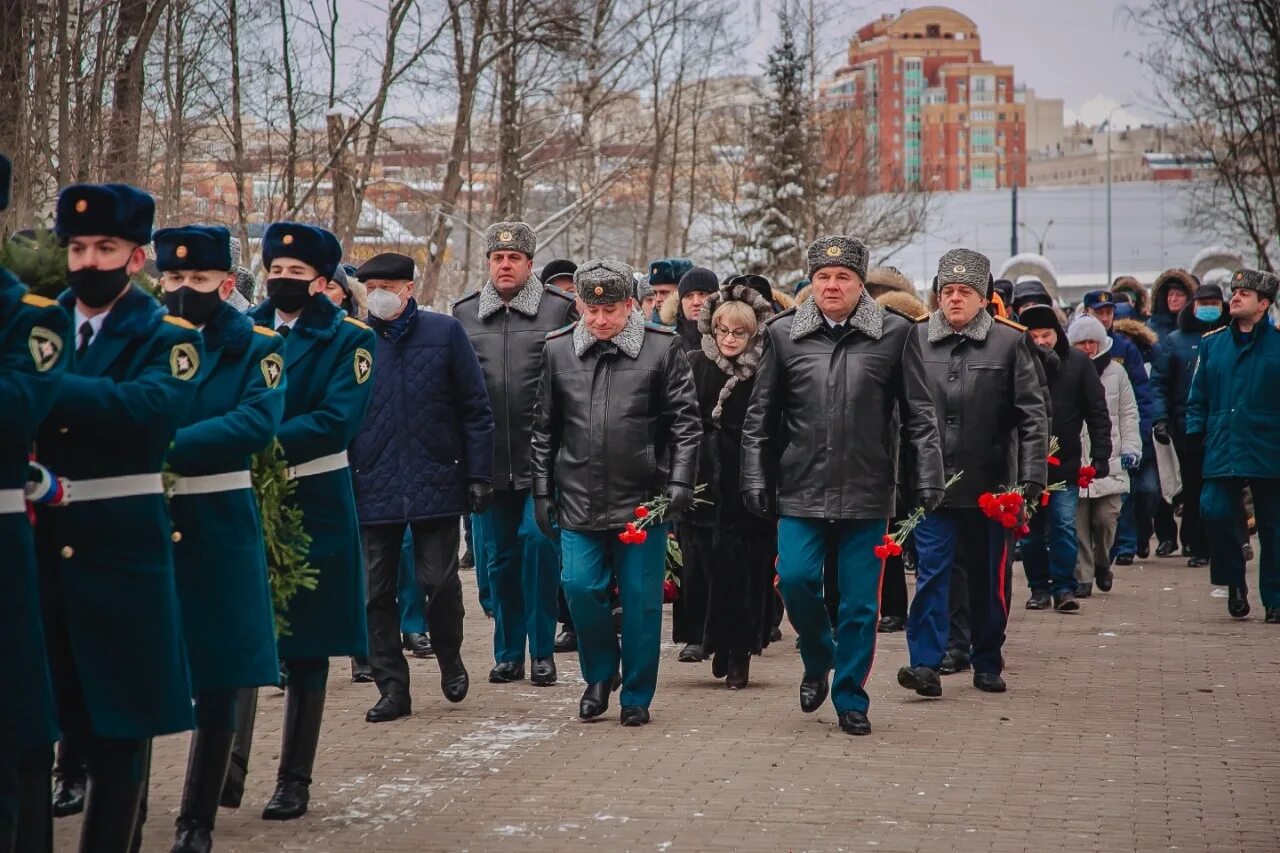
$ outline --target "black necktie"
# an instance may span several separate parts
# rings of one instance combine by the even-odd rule
[[[82,356],[85,352],[90,341],[93,335],[93,330],[91,322],[86,319],[81,325],[78,331],[78,343],[76,351],[76,356]]]
[[[291,327],[287,325],[282,324],[275,329],[280,336],[287,338],[291,331]]]

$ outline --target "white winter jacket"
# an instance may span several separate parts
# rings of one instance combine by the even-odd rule
[[[1108,358],[1108,363],[1100,378],[1104,388],[1111,425],[1112,456],[1109,462],[1110,471],[1107,477],[1095,479],[1088,489],[1080,489],[1080,498],[1094,498],[1117,494],[1127,494],[1130,489],[1130,474],[1122,469],[1120,458],[1122,454],[1129,454],[1140,458],[1142,453],[1138,407],[1132,385],[1122,365]],[[1085,460],[1093,457],[1087,428],[1082,430],[1082,448]]]

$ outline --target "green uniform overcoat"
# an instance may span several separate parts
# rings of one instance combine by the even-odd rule
[[[193,724],[190,682],[173,569],[170,519],[163,494],[145,494],[41,507],[37,511],[36,540],[47,641],[62,730],[83,731],[86,726],[99,737],[139,739],[190,729]],[[37,437],[37,458],[60,477],[71,481],[161,473],[166,453],[194,398],[204,346],[192,324],[167,315],[157,301],[134,284],[112,309],[86,351],[66,373]],[[68,290],[57,299],[69,317],[73,317],[74,297]]]
[[[321,294],[312,296],[286,338],[283,350],[287,380],[284,417],[277,434],[289,466],[297,466],[347,450],[361,426],[370,399],[374,334],[366,325],[350,317]],[[367,654],[364,566],[350,468],[344,468],[298,478],[294,499],[303,513],[303,527],[312,538],[308,561],[318,574],[316,590],[298,590],[285,613],[291,633],[279,639],[279,654],[286,660]],[[275,308],[268,299],[250,314],[258,325],[276,326]]]
[[[170,510],[178,541],[174,547],[175,570],[194,691],[264,686],[280,681],[273,610],[258,504],[251,487],[224,491],[171,495]],[[271,444],[282,417],[285,397],[283,339],[225,303],[201,331],[206,351],[196,398],[168,456],[168,470],[185,478],[250,471],[251,456]]]

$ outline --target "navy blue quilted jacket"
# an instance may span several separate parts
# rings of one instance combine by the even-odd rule
[[[376,336],[372,398],[365,421],[350,450],[359,519],[361,525],[422,520],[468,512],[466,489],[469,481],[492,482],[494,422],[484,380],[475,352],[460,322],[450,316],[419,309],[411,304],[412,313],[406,329],[393,343],[389,324],[372,319]]]

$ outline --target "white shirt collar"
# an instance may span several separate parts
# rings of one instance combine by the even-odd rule
[[[843,321],[838,321],[834,320],[823,312],[821,312],[824,321],[828,327],[833,328],[840,325],[848,323],[849,318],[847,318]]]
[[[278,310],[275,313],[275,323],[274,328],[278,330],[281,326],[292,329],[299,318],[296,316],[292,319],[286,321]]]
[[[75,346],[79,347],[79,331],[85,321],[90,324],[91,332],[89,343],[96,339],[106,319],[110,313],[110,309],[91,317],[84,315],[77,302],[74,312],[74,320]]]

